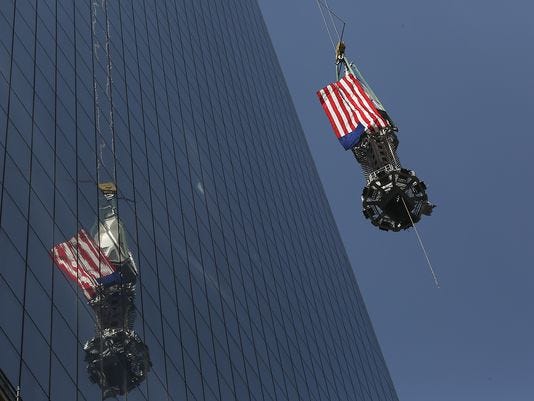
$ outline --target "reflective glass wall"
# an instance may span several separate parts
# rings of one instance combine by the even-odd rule
[[[0,367],[26,400],[97,400],[101,399],[207,401],[334,400],[397,401],[394,389],[326,199],[256,1],[160,0],[1,0],[0,5],[0,308]],[[92,231],[105,201],[97,183],[116,183],[116,211],[137,269],[134,330],[149,350],[151,366],[144,379],[125,394],[108,396],[89,377],[84,346],[95,334],[96,315],[79,285],[54,265],[50,250],[82,230]]]

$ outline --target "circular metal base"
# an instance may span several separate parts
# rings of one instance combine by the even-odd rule
[[[365,217],[371,220],[372,224],[385,231],[398,231],[409,228],[412,224],[419,221],[422,214],[430,215],[434,206],[428,202],[425,184],[416,177],[414,172],[406,169],[399,169],[397,170],[380,172],[375,179],[367,184],[362,193],[363,213]],[[409,212],[408,216],[406,208]]]
[[[87,368],[90,380],[101,387],[104,398],[112,397],[125,394],[140,384],[145,378],[152,365],[150,361],[148,348],[135,332],[129,330],[115,329],[105,329],[97,336],[88,341],[84,347],[86,353],[85,360],[88,364]]]

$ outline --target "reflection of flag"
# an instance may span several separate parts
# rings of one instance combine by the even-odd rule
[[[104,277],[114,273],[114,268],[101,250],[82,228],[76,236],[65,242],[58,244],[51,249],[52,257],[57,267],[65,273],[72,280],[78,283],[87,299],[93,298],[95,294],[95,288],[98,282]]]
[[[338,81],[328,85],[316,93],[336,135],[345,149],[350,149],[356,144],[361,134],[366,131],[374,131],[385,127],[390,124],[382,117],[358,80],[353,74],[349,74]]]

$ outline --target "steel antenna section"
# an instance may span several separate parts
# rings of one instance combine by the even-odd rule
[[[421,219],[421,215],[430,215],[435,205],[429,202],[424,182],[417,177],[414,171],[403,167],[397,154],[399,142],[397,135],[398,129],[378,98],[355,65],[349,61],[345,54],[346,44],[340,40],[335,47],[336,82],[328,85],[317,93],[324,110],[327,115],[338,138],[346,150],[351,150],[364,173],[366,184],[362,192],[363,214],[372,224],[385,231],[399,231],[410,227]]]

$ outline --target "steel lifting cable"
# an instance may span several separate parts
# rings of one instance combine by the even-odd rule
[[[110,44],[110,25],[108,13],[108,4],[107,0],[102,0],[102,8],[104,9],[105,19],[105,42],[106,58],[107,68],[106,87],[106,91],[109,101],[109,125],[111,136],[111,148],[113,160],[113,175],[112,179],[115,184],[116,182],[116,165],[115,142],[115,130],[114,117],[113,96],[113,92],[112,88],[113,84],[112,75],[112,64]]]
[[[107,0],[101,0],[101,4],[96,0],[92,0],[92,29],[95,39],[93,42],[93,56],[96,62],[100,62],[98,49],[101,47],[96,36],[97,28],[97,8],[100,7],[104,12],[105,21],[104,24],[104,32],[105,38],[104,49],[105,53],[106,87],[105,93],[109,104],[109,119],[108,128],[111,135],[111,151],[113,159],[112,172],[112,181],[115,182],[116,178],[115,149],[115,127],[113,101],[113,93],[112,88],[113,84],[112,75],[112,67],[110,39],[110,25],[107,10]],[[101,120],[102,111],[96,75],[97,74],[93,73],[93,88],[94,92],[96,113],[95,118],[95,122],[98,140],[97,141],[98,150],[97,165],[97,182],[101,182],[101,169],[106,167],[104,159],[104,150],[106,147],[105,135],[102,131]]]
[[[105,145],[101,139],[102,138],[102,134],[100,126],[100,116],[101,112],[98,91],[98,87],[96,77],[94,70],[93,71],[93,87],[95,102],[96,111],[95,116],[95,121],[97,136],[98,155],[97,160],[97,182],[99,182],[100,176],[100,170],[103,164],[104,166],[103,155],[103,149]],[[94,0],[91,5],[92,15],[92,31],[93,37],[95,36],[97,21],[97,10],[98,4],[97,0]],[[94,38],[93,43],[93,52],[92,56],[97,64],[99,62],[98,53],[99,44],[96,38]]]
[[[321,14],[328,36],[331,42],[333,48],[336,49],[336,43],[335,43],[326,17],[324,11],[325,9],[328,13],[330,18],[331,24],[337,36],[337,41],[341,43],[345,27],[346,24],[344,20],[340,17],[330,8],[328,4],[328,0],[315,0]],[[341,34],[338,30],[335,22],[334,17],[340,21],[343,25],[341,32]]]
[[[324,3],[326,7],[329,12],[330,19],[336,33],[338,37],[338,41],[341,41],[341,36],[337,29],[337,27],[334,21],[333,14],[328,4],[328,0],[324,0]]]
[[[405,209],[416,234],[419,244],[424,254],[430,271],[433,277],[434,282],[437,288],[441,288],[436,274],[433,268],[431,263],[427,252],[425,248],[420,235],[417,229],[413,220],[410,212],[407,206],[403,197],[401,196],[402,201]]]
[[[326,18],[323,11],[323,6],[322,8],[320,0],[316,0],[316,3],[322,16],[325,27],[329,38],[331,42],[333,48],[335,49],[335,44],[331,34],[330,29],[327,22]]]

